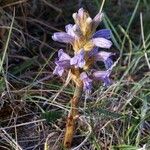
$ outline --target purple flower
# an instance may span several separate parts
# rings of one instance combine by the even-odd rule
[[[70,64],[75,66],[75,68],[79,68],[77,67],[83,68],[84,64],[85,66],[85,62],[84,58],[85,52],[82,50],[80,50],[80,52],[76,54],[72,59],[71,57]]]
[[[56,41],[64,43],[71,43],[69,44],[73,43],[74,39],[72,36],[64,32],[57,32],[53,34],[52,38],[55,42]]]
[[[98,49],[98,47],[96,47],[88,53],[88,57],[90,58],[91,57],[95,57],[95,62],[99,61],[103,61],[105,65],[106,69],[108,69],[113,65],[113,61],[110,57],[113,55],[116,55],[114,53],[102,51],[99,52]]]
[[[102,21],[102,19],[104,15],[103,13],[98,13],[93,19],[93,28],[96,29],[101,21]]]
[[[103,30],[98,30],[98,31],[94,33],[93,38],[96,38],[101,37],[106,39],[110,39],[111,37],[111,33],[112,35],[111,30],[107,29],[101,29]]]
[[[95,46],[103,48],[107,48],[108,49],[112,46],[112,42],[109,40],[111,37],[111,30],[107,29],[101,29],[103,30],[98,30],[97,32],[93,34],[92,41],[93,42]]]
[[[88,56],[89,58],[97,55],[99,47],[98,49],[98,47],[94,47],[90,52],[89,50]]]
[[[91,93],[92,85],[92,81],[85,72],[82,72],[80,75],[80,79],[81,79],[83,83],[83,87],[84,91],[88,92],[86,93]]]
[[[104,60],[104,62],[106,69],[112,68],[111,67],[113,64],[113,62],[111,58],[106,58],[108,59]]]
[[[104,86],[109,86],[111,83],[111,81],[109,77],[110,75],[110,71],[95,71],[93,74],[94,79],[103,81],[104,82]]]
[[[98,47],[107,48],[109,48],[111,45],[112,44],[111,41],[107,40],[108,39],[112,38],[111,37],[111,31],[108,29],[101,29],[103,30],[99,30],[95,33],[94,34],[92,38],[95,44],[96,43],[95,45],[97,45],[97,47],[94,47],[93,50],[89,51],[89,57],[94,56],[96,56],[98,53]],[[97,42],[101,42],[102,43],[97,43]]]
[[[58,55],[59,61],[68,60],[72,59],[71,58],[70,56],[63,51],[63,49],[61,49],[58,51]]]
[[[79,32],[81,32],[78,26],[76,25],[69,24],[65,26],[66,32],[55,32],[52,37],[53,40],[56,41],[60,42],[65,43],[73,44],[74,40],[79,37],[81,33]]]
[[[111,41],[106,39],[102,37],[96,37],[98,38],[93,38],[92,41],[93,42],[95,46],[108,49],[112,46],[112,42]]]
[[[68,35],[72,36],[73,38],[77,38],[77,36],[78,38],[77,33],[81,31],[80,30],[77,25],[69,24],[65,26],[66,31]]]
[[[107,70],[108,69],[113,65],[113,62],[111,58],[110,58],[113,54],[114,56],[114,53],[102,51],[101,51],[97,53],[95,57],[96,57],[96,61],[103,61]]]
[[[53,72],[53,74],[58,74],[56,75],[62,76],[63,73],[65,69],[71,68],[70,67],[70,60],[71,58],[68,54],[64,53],[64,52],[61,48],[58,52],[58,59],[59,60],[55,61],[56,66]]]

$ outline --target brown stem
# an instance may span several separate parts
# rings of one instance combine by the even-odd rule
[[[67,120],[66,126],[66,130],[64,140],[64,148],[71,148],[71,144],[72,144],[73,137],[75,130],[75,126],[76,120],[78,113],[78,104],[82,94],[82,89],[83,91],[82,85],[78,86],[80,85],[76,85],[76,86],[73,98],[71,100],[71,106],[69,114]]]

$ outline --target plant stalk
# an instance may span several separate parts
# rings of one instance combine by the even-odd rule
[[[71,148],[73,138],[75,130],[76,130],[76,122],[78,114],[78,104],[82,94],[83,89],[82,85],[76,85],[76,86],[73,98],[71,100],[71,106],[69,114],[67,118],[66,125],[66,130],[64,140],[64,148]]]

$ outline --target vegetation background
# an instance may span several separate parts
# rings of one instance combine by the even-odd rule
[[[52,41],[51,36],[56,31],[64,30],[65,25],[69,23],[73,23],[72,14],[82,7],[88,11],[93,18],[99,10],[102,0],[0,0],[0,95],[0,150],[14,149],[15,150],[43,150],[46,143],[51,150],[63,149],[61,142],[63,138],[65,126],[66,117],[69,110],[69,102],[74,90],[74,85],[70,82],[66,87],[64,84],[66,79],[65,76],[61,77],[54,76],[52,73],[55,66],[54,61],[57,56],[58,49],[63,48],[70,51],[69,46]],[[91,97],[85,101],[84,94],[80,106],[81,121],[78,122],[78,128],[74,140],[73,147],[77,147],[81,150],[150,150],[150,56],[150,0],[106,0],[103,10],[105,14],[105,18],[98,28],[110,28],[113,34],[112,39],[114,44],[110,51],[116,52],[116,57],[114,61],[118,60],[112,74],[113,84],[107,89],[97,83]]]

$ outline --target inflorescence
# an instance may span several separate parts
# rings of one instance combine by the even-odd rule
[[[84,91],[90,93],[92,89],[92,83],[94,80],[98,80],[102,81],[105,86],[106,86],[110,85],[111,81],[109,77],[112,69],[111,68],[113,64],[111,57],[114,53],[101,50],[102,48],[104,49],[108,49],[112,46],[112,42],[110,41],[111,37],[111,31],[108,29],[104,29],[96,31],[96,29],[101,21],[102,21],[103,13],[99,13],[92,19],[86,11],[82,8],[80,8],[77,13],[73,13],[73,17],[75,24],[69,24],[65,26],[65,28],[66,32],[57,32],[53,34],[52,38],[55,42],[56,41],[64,43],[71,44],[74,51],[74,55],[75,56],[71,57],[61,49],[58,52],[58,59],[59,60],[55,61],[56,66],[53,72],[53,74],[58,74],[56,75],[62,76],[65,70],[70,70],[72,76],[72,80],[77,84],[83,84],[83,87]],[[100,71],[98,71],[94,68],[95,64],[100,61],[104,63],[105,69]]]

